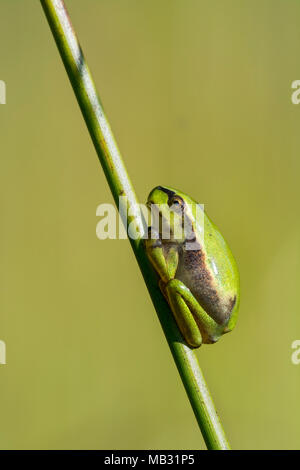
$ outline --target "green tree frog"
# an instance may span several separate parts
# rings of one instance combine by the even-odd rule
[[[177,190],[167,187],[158,186],[151,191],[146,204],[156,216],[159,223],[157,227],[152,223],[148,230],[149,234],[145,242],[147,256],[159,276],[159,286],[169,305],[184,339],[190,347],[197,348],[203,343],[215,343],[223,334],[232,330],[236,323],[239,304],[239,276],[236,264],[231,252],[221,233],[204,212],[203,208],[187,195]]]

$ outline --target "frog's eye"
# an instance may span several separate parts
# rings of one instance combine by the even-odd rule
[[[180,208],[182,209],[184,206],[184,202],[181,197],[177,196],[174,196],[170,198],[168,202],[169,207]]]

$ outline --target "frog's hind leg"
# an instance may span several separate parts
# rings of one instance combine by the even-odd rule
[[[179,329],[183,337],[188,345],[194,348],[200,347],[202,343],[202,337],[200,331],[194,318],[190,310],[182,296],[181,293],[174,289],[174,280],[171,280],[165,287],[161,286],[161,289],[167,299],[172,311]]]
[[[189,345],[193,347],[198,347],[203,343],[211,343],[216,342],[219,337],[218,331],[219,327],[215,321],[205,312],[191,292],[181,281],[175,279],[170,281],[169,281],[165,288],[171,308],[179,328],[184,338]]]

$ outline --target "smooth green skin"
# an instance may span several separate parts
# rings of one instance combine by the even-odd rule
[[[159,232],[154,232],[155,238],[149,238],[154,235],[152,227],[152,233],[145,242],[147,255],[160,278],[159,285],[161,290],[170,306],[182,335],[188,345],[195,348],[204,343],[215,343],[223,334],[232,330],[236,324],[239,305],[239,277],[237,267],[231,251],[217,227],[212,223],[199,204],[185,194],[172,188],[158,186],[150,193],[147,203],[149,210],[152,206],[161,221]],[[187,233],[192,238],[195,245],[193,250],[187,248]],[[190,232],[183,233],[183,219]],[[167,239],[164,231],[166,227],[170,234]],[[204,237],[200,237],[204,227]]]

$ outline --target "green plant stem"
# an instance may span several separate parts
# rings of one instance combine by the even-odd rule
[[[208,449],[226,450],[230,448],[199,365],[196,355],[183,341],[168,305],[158,288],[156,275],[146,257],[143,247],[142,238],[144,227],[137,199],[109,125],[108,121],[105,115],[93,81],[64,4],[63,0],[41,0],[42,5],[81,110],[116,204],[118,206],[120,196],[126,196],[132,213],[127,219],[127,223],[132,225],[139,236],[135,239],[130,238],[130,242],[142,273],[176,364],[194,412]]]

